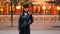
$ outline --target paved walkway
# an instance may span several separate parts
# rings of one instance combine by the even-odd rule
[[[60,34],[60,30],[31,30],[31,34]],[[18,30],[0,30],[0,34],[19,34]]]

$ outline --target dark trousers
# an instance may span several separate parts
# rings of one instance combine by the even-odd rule
[[[23,29],[21,30],[20,30],[19,34],[30,34],[30,28],[29,30]]]

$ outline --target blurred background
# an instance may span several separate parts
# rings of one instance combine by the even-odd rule
[[[23,6],[21,5],[25,3],[29,4],[29,12],[31,12],[33,14],[41,14],[54,15],[58,15],[59,13],[59,9],[60,3],[59,5],[60,1],[60,0],[0,0],[0,15],[6,15],[4,14],[9,15],[11,14],[11,5],[12,7],[12,11],[14,15],[18,15],[17,14],[19,15],[23,10]]]
[[[8,31],[10,33],[12,34],[13,33],[17,34],[18,32],[17,30],[18,30],[18,19],[19,19],[19,15],[20,15],[20,13],[23,11],[24,8],[23,8],[23,5],[25,3],[29,5],[29,11],[33,15],[33,20],[34,20],[33,24],[32,24],[30,29],[31,29],[32,34],[42,33],[43,34],[45,33],[45,34],[60,34],[59,30],[60,31],[60,0],[0,0],[0,32],[2,34],[6,33],[7,34]],[[4,32],[4,33],[1,32]],[[35,33],[35,32],[37,32]],[[43,33],[43,32],[45,32]],[[13,31],[12,30],[13,30]],[[48,32],[48,33],[47,33]]]

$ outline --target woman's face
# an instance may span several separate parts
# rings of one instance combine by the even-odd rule
[[[27,12],[28,10],[28,8],[24,8],[24,11]]]

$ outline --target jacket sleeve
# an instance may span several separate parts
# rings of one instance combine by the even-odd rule
[[[29,23],[26,24],[29,25],[33,23],[33,18],[31,13],[29,20]]]

